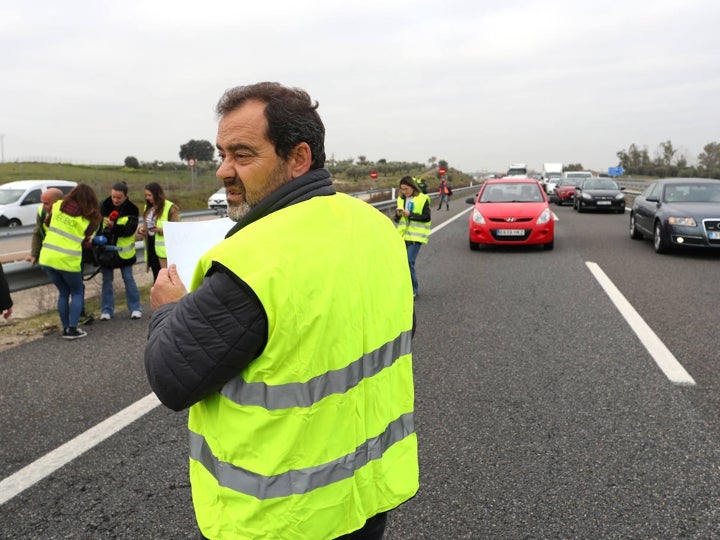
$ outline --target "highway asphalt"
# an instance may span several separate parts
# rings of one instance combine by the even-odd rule
[[[448,211],[433,211],[433,234],[417,260],[421,292],[416,304],[418,325],[414,347],[416,391],[416,425],[420,444],[421,490],[415,498],[391,513],[385,539],[608,538],[720,538],[720,381],[717,350],[718,307],[718,254],[696,253],[661,256],[654,253],[651,243],[629,240],[626,215],[574,213],[570,207],[554,208],[558,216],[555,249],[468,249],[467,231],[468,206],[457,196]],[[127,427],[98,436],[102,441],[0,504],[0,538],[196,538],[187,474],[186,415],[154,406],[141,362],[148,320],[132,321],[125,310],[110,322],[93,324],[86,339],[67,343],[55,335],[0,353],[0,499],[10,488],[7,479],[30,465],[13,486],[39,472],[31,466],[50,451],[58,460],[75,450],[60,447],[77,437],[87,445],[87,432],[132,405],[148,412],[126,411]],[[589,269],[588,262],[599,266],[696,383],[692,385],[672,383]]]

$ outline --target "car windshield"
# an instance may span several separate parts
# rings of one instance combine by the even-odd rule
[[[559,181],[557,185],[560,186],[578,186],[580,182],[580,178],[567,178]]]
[[[588,180],[583,183],[582,186],[583,189],[612,190],[617,190],[619,189],[617,185],[614,181],[606,179],[591,179],[593,180]]]
[[[720,202],[720,182],[716,183],[704,183],[692,184],[688,183],[680,184],[670,184],[665,186],[664,191],[664,202]]]
[[[13,203],[19,200],[19,199],[26,190],[20,189],[0,189],[0,204],[4,205]]]
[[[503,202],[542,202],[543,198],[540,190],[540,186],[536,183],[499,183],[487,185],[484,189],[480,198],[479,202],[486,202],[490,203]]]

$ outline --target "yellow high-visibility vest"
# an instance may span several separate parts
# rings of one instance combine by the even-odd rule
[[[82,271],[82,243],[85,238],[85,232],[90,223],[87,218],[80,216],[72,216],[61,211],[62,199],[53,204],[52,218],[41,247],[39,258],[39,264],[60,270],[74,272]]]
[[[262,353],[219,391],[190,407],[190,474],[196,515],[202,533],[208,538],[331,539],[361,528],[369,517],[396,507],[417,493],[419,478],[414,412],[411,342],[413,297],[405,247],[389,219],[364,202],[343,194],[321,196],[281,209],[249,225],[208,251],[199,261],[189,289],[196,289],[213,263],[224,265],[253,289],[268,316],[268,341]]]
[[[428,242],[428,238],[431,230],[431,221],[425,222],[412,221],[409,217],[402,216],[397,224],[397,228],[402,238],[406,241],[419,242],[424,244]],[[419,193],[411,198],[414,206],[413,212],[417,213],[421,213],[424,206],[427,202],[429,205],[429,196],[423,193]],[[407,205],[407,200],[402,197],[397,197],[397,208],[405,210]]]

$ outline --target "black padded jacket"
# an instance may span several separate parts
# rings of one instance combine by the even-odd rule
[[[148,338],[144,355],[146,370],[151,387],[163,404],[176,411],[187,408],[221,388],[263,351],[267,341],[268,324],[266,312],[256,295],[248,285],[222,265],[215,262],[198,288],[175,303],[168,304],[157,309],[150,318]],[[293,180],[274,192],[256,206],[227,233],[228,237],[247,225],[280,209],[316,197],[336,194],[330,175],[326,169],[317,169]]]

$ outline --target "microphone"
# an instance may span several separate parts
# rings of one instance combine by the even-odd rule
[[[108,227],[109,229],[112,228],[115,222],[118,218],[119,216],[119,212],[115,210],[114,210],[109,214],[108,218],[109,222]]]

